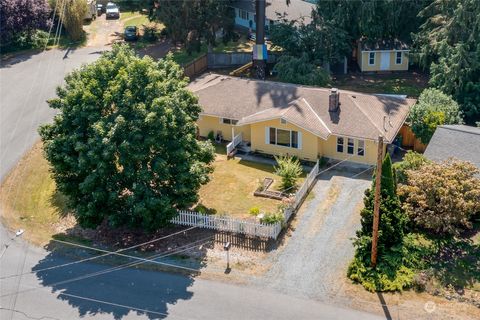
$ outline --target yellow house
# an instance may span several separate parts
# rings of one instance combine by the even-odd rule
[[[214,74],[208,74],[191,83],[189,89],[198,96],[202,111],[197,123],[200,136],[207,137],[210,132],[223,140],[246,144],[252,152],[274,155],[294,155],[303,160],[314,161],[321,157],[370,165],[376,162],[378,136],[382,135],[386,144],[392,142],[404,122],[410,107],[415,101],[401,96],[365,94],[342,90],[310,87],[283,83],[238,78]]]
[[[365,39],[359,40],[357,51],[358,52],[357,59],[361,72],[392,71],[407,71],[409,67],[409,50],[406,44],[398,40],[392,40],[370,41]]]

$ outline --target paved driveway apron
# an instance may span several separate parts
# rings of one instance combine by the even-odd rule
[[[332,170],[321,175],[312,191],[314,195],[314,199],[305,203],[298,215],[298,222],[291,238],[287,240],[286,247],[282,249],[274,259],[273,268],[260,280],[261,285],[294,295],[323,300],[329,300],[339,289],[340,284],[337,280],[345,276],[346,270],[354,252],[351,239],[360,225],[360,211],[365,188],[369,188],[370,178],[368,174],[352,179],[348,177],[355,174]]]

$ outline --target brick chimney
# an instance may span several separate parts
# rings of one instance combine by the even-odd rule
[[[339,93],[337,88],[333,88],[330,90],[329,101],[329,112],[335,112],[338,110],[339,106],[340,93]]]

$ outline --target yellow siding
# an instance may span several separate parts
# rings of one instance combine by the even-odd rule
[[[326,141],[301,128],[290,123],[282,124],[280,119],[276,119],[267,121],[243,126],[233,126],[236,134],[243,132],[243,140],[251,142],[251,150],[259,152],[274,155],[293,155],[305,160],[314,161],[319,157],[325,157],[337,160],[343,160],[349,158],[348,161],[371,165],[376,164],[377,150],[377,145],[374,141],[364,140],[365,144],[365,156],[357,156],[358,139],[354,139],[354,155],[347,154],[348,139],[344,137],[344,152],[339,154],[336,150],[337,136],[331,135]],[[302,133],[302,147],[301,149],[272,145],[265,143],[265,131],[267,127],[273,127],[281,129],[298,131]],[[220,122],[220,118],[209,116],[201,116],[197,123],[200,131],[200,136],[206,137],[210,131],[214,131],[215,135],[219,130],[221,130],[225,140],[231,140],[231,131],[232,125],[226,125]]]
[[[365,140],[365,156],[360,156],[356,155],[358,143],[358,139],[354,139],[354,154],[353,156],[347,153],[347,137],[344,137],[344,146],[343,153],[338,153],[336,148],[337,146],[337,136],[331,135],[327,140],[319,139],[319,145],[321,145],[322,151],[322,156],[333,159],[339,160],[343,160],[349,157],[349,161],[355,162],[359,163],[372,165],[376,163],[377,151],[377,144],[373,141]]]
[[[408,53],[406,52],[402,52],[402,63],[400,64],[396,64],[396,51],[390,53],[390,69],[393,71],[407,71],[408,69],[409,64],[408,63]]]
[[[359,59],[359,64],[361,71],[404,71],[408,70],[409,63],[408,54],[407,52],[403,52],[402,64],[396,64],[396,51],[389,52],[390,66],[388,70],[381,70],[381,66],[382,52],[378,51],[377,50],[375,58],[375,65],[369,65],[368,62],[369,52],[361,52],[361,59]]]
[[[250,141],[250,125],[240,126],[235,126],[221,123],[221,118],[211,116],[201,115],[199,120],[196,122],[199,128],[200,136],[207,137],[209,132],[213,131],[216,136],[217,131],[221,131],[224,139],[230,141],[232,140],[232,126],[234,129],[234,134],[236,135],[242,131],[244,141]]]
[[[376,52],[375,59],[375,64],[373,65],[369,65],[368,61],[369,53],[367,52],[362,52],[361,55],[362,59],[361,66],[361,71],[379,71],[380,69],[380,53],[378,52]]]
[[[299,158],[311,161],[316,161],[318,154],[318,144],[317,137],[311,133],[287,122],[287,124],[281,124],[280,119],[276,119],[259,123],[251,124],[251,147],[253,151],[257,151],[263,153],[275,155],[293,155]],[[265,135],[266,127],[274,127],[279,129],[292,130],[297,131],[302,133],[302,149],[298,149],[268,144],[265,143]]]

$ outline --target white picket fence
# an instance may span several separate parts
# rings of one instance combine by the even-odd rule
[[[312,169],[306,178],[304,182],[298,191],[296,192],[294,200],[292,205],[293,211],[296,211],[303,202],[304,199],[308,193],[313,184],[316,180],[316,178],[319,172],[319,162],[318,159],[316,164]],[[287,218],[286,221],[288,220]]]
[[[277,239],[282,227],[280,222],[272,224],[268,224],[232,218],[230,217],[222,217],[214,215],[208,215],[195,212],[181,210],[171,221],[172,223],[180,225],[193,226],[227,232],[231,232],[254,236]]]
[[[257,222],[233,218],[225,216],[208,215],[191,211],[179,210],[177,215],[170,221],[174,224],[188,226],[193,226],[220,231],[238,233],[253,236],[276,239],[282,230],[282,223],[278,222],[272,224],[268,224]],[[292,214],[296,211],[303,201],[308,192],[315,181],[319,171],[319,164],[318,160],[316,164],[310,172],[302,185],[295,195],[292,205],[284,210],[284,221],[288,222]]]
[[[227,143],[227,155],[228,155],[235,149],[237,145],[241,143],[243,138],[242,135],[242,133],[238,133],[228,145]]]

